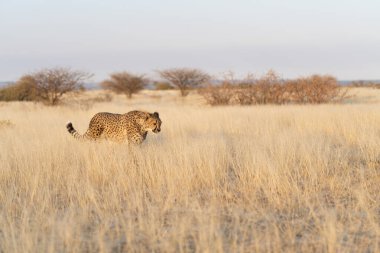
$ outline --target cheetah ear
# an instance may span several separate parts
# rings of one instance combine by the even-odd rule
[[[154,111],[153,116],[158,118],[159,116],[159,115],[156,111],[155,113]]]

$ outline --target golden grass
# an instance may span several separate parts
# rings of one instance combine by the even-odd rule
[[[13,125],[13,123],[11,121],[7,120],[0,120],[0,129],[3,128],[12,127]]]
[[[338,105],[296,106],[207,107],[195,95],[185,99],[178,99],[172,91],[157,93],[144,92],[131,101],[116,95],[112,102],[95,103],[89,107],[72,106],[48,107],[32,103],[9,103],[0,105],[0,119],[7,119],[15,123],[13,128],[0,128],[0,252],[380,252],[380,103]],[[150,133],[142,146],[136,147],[106,142],[96,143],[75,141],[66,131],[65,124],[70,119],[79,132],[84,132],[91,117],[98,111],[126,112],[135,109],[158,111],[163,122],[161,134]]]

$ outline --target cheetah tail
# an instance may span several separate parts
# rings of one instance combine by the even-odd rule
[[[71,122],[68,122],[66,125],[66,127],[69,133],[76,139],[84,139],[85,137],[77,132],[74,128]]]

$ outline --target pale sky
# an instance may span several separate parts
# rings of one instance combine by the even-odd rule
[[[144,73],[154,76],[154,70],[175,67],[193,67],[203,69],[216,77],[226,71],[234,71],[238,74],[251,73],[260,74],[270,69],[277,70],[285,79],[317,73],[334,75],[342,80],[351,79],[380,79],[380,0],[197,0],[123,0],[0,0],[0,81],[14,81],[24,74],[45,68],[62,66],[94,73],[93,81],[101,81],[111,73],[124,70],[136,73]]]

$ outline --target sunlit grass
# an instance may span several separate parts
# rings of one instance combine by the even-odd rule
[[[356,103],[340,105],[296,106],[213,107],[203,106],[197,95],[181,100],[169,91],[155,94],[143,93],[130,102],[117,96],[110,102],[95,103],[88,106],[67,105],[56,107],[47,107],[32,103],[8,103],[0,105],[0,119],[12,121],[13,127],[0,128],[0,252],[262,252],[380,252],[380,106],[376,103]],[[136,147],[113,143],[78,142],[66,132],[65,123],[70,119],[80,133],[84,133],[90,119],[96,112],[105,111],[121,113],[136,109],[158,111],[163,122],[161,134],[149,133],[143,145]]]

